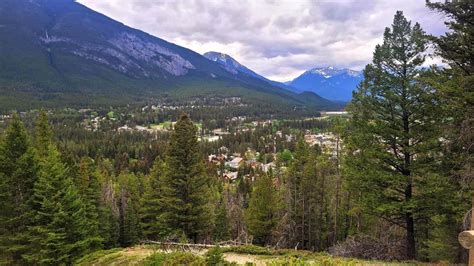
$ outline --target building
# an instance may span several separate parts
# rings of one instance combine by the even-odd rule
[[[269,162],[271,163],[263,164],[262,164],[261,168],[263,172],[267,173],[268,171],[269,173],[270,169],[275,170],[276,168],[276,166],[274,162]]]
[[[228,172],[224,173],[223,177],[228,180],[231,181],[235,180],[235,178],[236,180],[238,176],[238,172]]]
[[[226,165],[230,167],[235,169],[239,168],[242,163],[244,162],[242,157],[235,157],[234,159],[229,162],[226,163]]]

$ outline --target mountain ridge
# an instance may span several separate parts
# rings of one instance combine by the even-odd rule
[[[121,103],[160,97],[193,98],[205,95],[230,96],[239,96],[254,102],[265,102],[270,105],[280,104],[289,107],[299,105],[317,109],[336,108],[333,103],[322,98],[318,101],[310,101],[290,91],[285,91],[260,79],[247,75],[230,73],[219,64],[211,61],[191,50],[127,26],[71,0],[3,0],[0,4],[0,38],[1,60],[0,83],[1,91],[0,102],[11,108],[15,107],[12,101],[25,106],[35,102],[35,106],[42,106],[54,102],[58,105],[76,104],[81,105],[99,101],[105,104],[113,102]]]
[[[210,51],[203,54],[203,56],[207,58],[212,61],[216,62],[220,64],[227,70],[232,73],[236,74],[240,72],[241,73],[249,75],[262,80],[272,85],[291,91],[298,91],[293,88],[281,82],[271,80],[255,72],[242,64],[229,55],[224,53],[214,51]]]
[[[338,68],[331,66],[326,67],[316,67],[306,71],[294,79],[284,83],[294,88],[298,91],[311,91],[329,100],[346,102],[350,101],[352,97],[352,93],[363,79],[363,71],[357,71],[345,68]]]

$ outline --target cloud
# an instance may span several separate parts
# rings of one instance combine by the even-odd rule
[[[213,0],[126,0],[77,0],[81,3],[112,18],[166,40],[202,53],[209,51],[217,51],[227,53],[251,69],[269,78],[282,81],[292,79],[308,69],[318,66],[330,65],[360,70],[370,62],[375,45],[381,42],[384,28],[391,25],[396,10],[402,10],[408,19],[419,22],[428,33],[438,35],[444,32],[443,16],[426,8],[423,0],[400,0],[396,1],[386,0],[325,0],[321,1],[307,0],[242,0],[238,1],[228,0],[223,1]]]

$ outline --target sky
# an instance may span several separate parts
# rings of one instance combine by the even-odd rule
[[[445,33],[444,16],[425,7],[425,0],[265,0],[80,0],[76,0],[88,7],[132,27],[136,28],[168,41],[188,48],[202,54],[208,51],[215,51],[228,54],[247,67],[268,78],[279,81],[287,81],[293,79],[310,68],[330,66],[360,70],[371,60],[375,45],[381,43],[384,29],[391,25],[396,10],[402,10],[407,18],[413,22],[419,22],[424,30],[430,34],[439,35]],[[436,57],[427,62],[438,63]]]

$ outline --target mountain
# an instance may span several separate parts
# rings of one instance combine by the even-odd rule
[[[230,97],[237,96],[247,103],[292,108],[297,105],[312,109],[330,109],[335,107],[334,103],[319,97],[310,100],[293,92],[284,90],[261,79],[243,72],[233,73],[219,63],[213,62],[193,51],[127,26],[92,10],[72,0],[1,0],[0,5],[0,109],[52,106],[117,105],[166,98],[177,100],[196,99],[206,97]]]
[[[267,79],[263,76],[256,73],[240,63],[232,57],[226,54],[214,51],[210,51],[203,54],[203,56],[207,58],[212,61],[216,62],[220,64],[228,71],[234,74],[239,74],[237,73],[248,75],[262,80],[274,86],[275,86],[292,91],[296,90],[295,89],[283,83]]]
[[[293,80],[284,84],[286,84],[300,91],[311,91],[327,99],[337,101],[342,101],[346,102],[351,100],[352,96],[352,92],[363,79],[363,73],[360,71],[356,71],[348,69],[340,69],[329,66],[330,67],[318,68],[314,68],[305,72]]]

